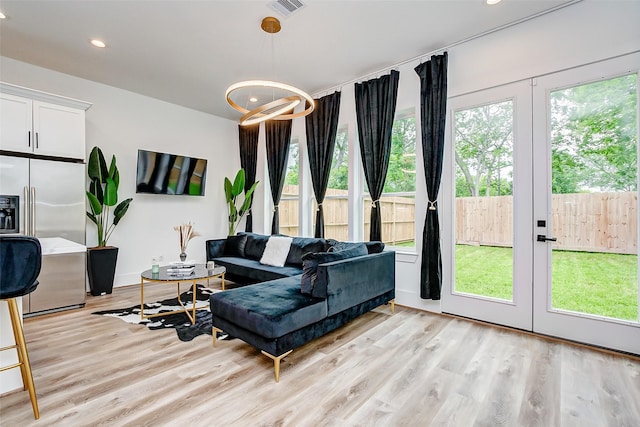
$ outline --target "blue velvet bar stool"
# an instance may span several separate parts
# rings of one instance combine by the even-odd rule
[[[18,235],[0,236],[0,299],[7,302],[16,345],[0,348],[0,351],[17,349],[18,363],[0,368],[0,371],[20,367],[24,389],[29,392],[35,419],[39,419],[39,412],[36,393],[21,320],[16,299],[18,297],[26,295],[34,291],[38,285],[37,279],[41,269],[42,255],[40,243],[36,238]]]

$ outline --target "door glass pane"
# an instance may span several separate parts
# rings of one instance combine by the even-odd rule
[[[637,235],[638,203],[637,140],[638,132],[637,73],[554,91],[550,95],[552,194],[552,235],[558,239],[552,246],[552,308],[633,321],[638,321],[638,286]]]
[[[458,292],[512,301],[513,295],[513,103],[512,99],[454,112],[454,134],[456,173],[456,253],[454,290]]]

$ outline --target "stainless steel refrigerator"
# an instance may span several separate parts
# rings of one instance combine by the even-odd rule
[[[12,200],[18,200],[18,212],[11,225],[21,234],[30,235],[40,239],[43,250],[43,265],[39,280],[39,287],[28,297],[23,298],[23,309],[25,313],[42,312],[84,304],[86,292],[85,287],[86,256],[85,241],[86,216],[85,211],[85,163],[68,161],[37,159],[26,157],[0,155],[0,197],[13,196]]]

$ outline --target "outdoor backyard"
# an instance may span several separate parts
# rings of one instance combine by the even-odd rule
[[[552,279],[553,283],[552,300],[553,308],[632,321],[638,321],[638,260],[636,255],[566,251],[553,250]],[[455,291],[502,299],[512,300],[512,282],[513,260],[511,248],[500,247],[460,245],[456,246],[456,272]]]

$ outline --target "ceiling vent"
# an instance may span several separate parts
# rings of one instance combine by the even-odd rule
[[[301,1],[297,0],[276,0],[269,5],[284,17],[287,17],[299,10],[305,6]]]

